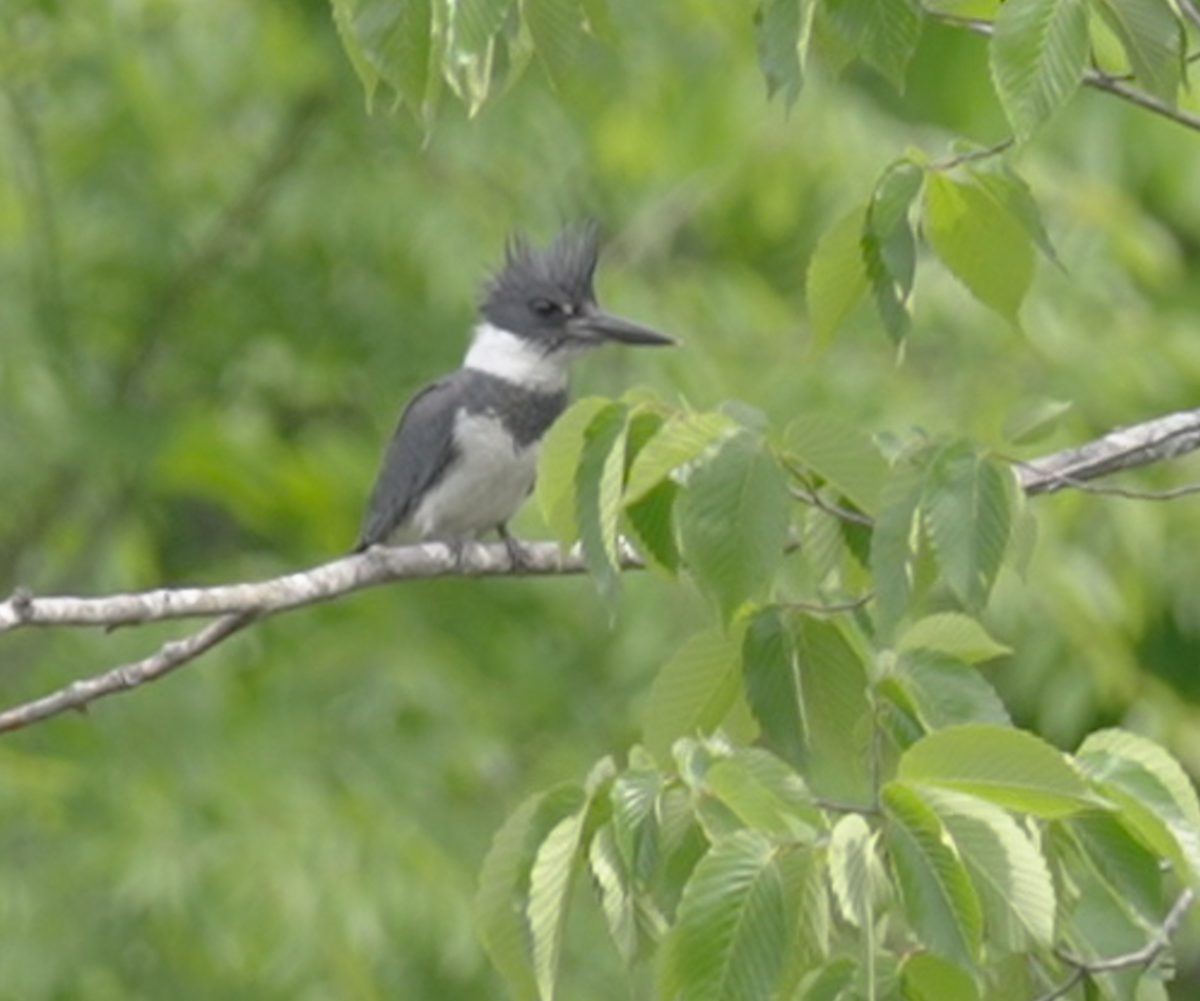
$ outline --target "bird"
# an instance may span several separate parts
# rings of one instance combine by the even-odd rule
[[[668,335],[601,309],[593,287],[599,252],[599,229],[593,221],[564,228],[553,241],[539,248],[519,233],[508,238],[502,265],[482,287],[472,337],[460,368],[418,390],[403,410],[383,455],[354,552],[363,552],[377,545],[431,541],[446,542],[461,562],[464,543],[494,529],[500,535],[514,569],[525,562],[522,548],[506,526],[534,488],[538,445],[568,404],[568,369],[573,359],[604,344],[662,346],[678,343]]]

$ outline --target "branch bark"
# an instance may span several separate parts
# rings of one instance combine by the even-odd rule
[[[211,618],[215,619],[186,637],[168,642],[149,656],[72,683],[45,696],[0,711],[0,734],[73,710],[81,710],[98,699],[168,675],[257,620],[396,580],[456,576],[474,577],[522,574],[544,576],[585,573],[587,567],[578,549],[566,553],[554,542],[522,543],[522,563],[516,567],[503,544],[467,544],[459,554],[441,542],[401,547],[378,547],[305,570],[262,581],[203,587],[163,588],[150,591],[91,597],[63,596],[38,597],[21,590],[0,603],[0,632],[31,626],[100,626],[106,629],[172,619]],[[1118,429],[1088,443],[1031,460],[1013,463],[1021,488],[1030,496],[1086,486],[1093,481],[1120,471],[1170,460],[1200,448],[1200,409],[1175,412],[1131,427]],[[621,570],[640,569],[644,564],[630,545],[621,544],[618,560]],[[1116,488],[1090,487],[1125,494]]]

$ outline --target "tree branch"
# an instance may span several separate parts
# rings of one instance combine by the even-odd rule
[[[21,589],[0,604],[0,633],[25,626],[99,626],[107,629],[164,620],[216,617],[214,621],[183,639],[170,641],[148,657],[75,682],[45,696],[0,712],[0,734],[75,709],[82,709],[99,698],[158,679],[184,665],[256,620],[393,581],[450,576],[557,575],[586,573],[586,565],[578,549],[566,552],[553,542],[522,543],[522,560],[515,568],[504,544],[466,544],[460,555],[447,545],[436,543],[399,547],[378,547],[305,570],[261,581],[204,587],[162,588],[150,591],[91,597],[61,596],[37,597]],[[1112,432],[1086,444],[1027,461],[1014,461],[1020,485],[1030,496],[1070,488],[1092,489],[1088,482],[1119,471],[1173,459],[1200,448],[1200,409],[1181,411]],[[622,571],[645,566],[635,550],[622,540],[617,559]],[[823,503],[822,509],[857,522],[864,516]],[[1161,497],[1182,495],[1193,488],[1162,492]],[[800,491],[800,499],[813,503],[816,495]],[[1104,488],[1128,496],[1140,496],[1133,491]]]
[[[1085,70],[1082,80],[1083,84],[1093,89],[1109,93],[1192,130],[1200,131],[1200,117],[1162,100],[1122,79],[1110,75],[1098,69],[1092,67]],[[984,19],[957,16],[926,8],[925,14],[929,17],[951,26],[960,28],[990,38],[994,33],[994,22]],[[1184,15],[1195,24],[1200,22],[1200,15],[1190,0],[1182,8]]]
[[[1194,900],[1195,894],[1191,888],[1187,888],[1179,896],[1152,937],[1141,947],[1126,953],[1103,959],[1090,961],[1068,955],[1060,956],[1064,961],[1074,966],[1074,970],[1061,984],[1038,997],[1035,1001],[1055,1001],[1066,994],[1086,977],[1142,966],[1147,966],[1169,947],[1171,939]]]
[[[1173,413],[1142,423],[1113,431],[1084,445],[1064,450],[1036,459],[1015,463],[1020,484],[1026,493],[1032,495],[1054,492],[1067,487],[1079,487],[1089,481],[1121,471],[1170,460],[1200,449],[1200,408]]]

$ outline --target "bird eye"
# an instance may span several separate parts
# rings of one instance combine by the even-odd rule
[[[536,314],[541,317],[548,318],[555,316],[561,313],[561,308],[557,303],[545,298],[536,298],[531,303],[531,307]]]

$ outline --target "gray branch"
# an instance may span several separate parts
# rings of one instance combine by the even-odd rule
[[[522,543],[523,565],[514,568],[505,545],[467,544],[459,557],[450,547],[439,543],[400,547],[379,547],[305,570],[258,582],[202,587],[168,588],[95,597],[57,596],[37,597],[23,590],[0,602],[0,633],[25,626],[98,626],[106,629],[172,619],[209,618],[215,620],[182,639],[170,641],[147,657],[77,681],[47,695],[0,711],[0,733],[21,728],[70,710],[81,710],[100,698],[156,680],[186,664],[256,620],[393,581],[450,576],[553,575],[585,573],[587,567],[578,549],[566,552],[552,542]],[[1200,448],[1200,409],[1174,413],[1112,432],[1084,445],[1014,464],[1021,487],[1032,495],[1088,485],[1093,480],[1124,470],[1170,460]],[[618,554],[621,570],[642,568],[643,564],[633,548],[623,543]]]

